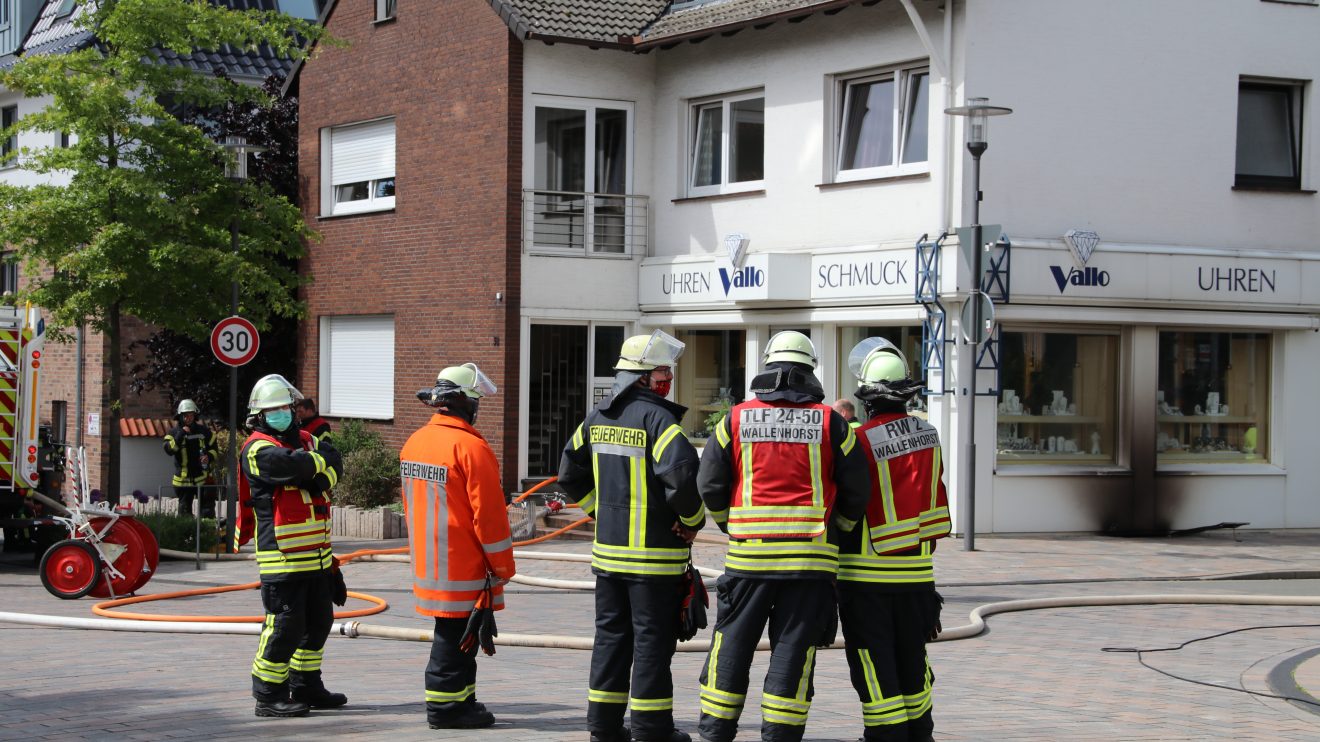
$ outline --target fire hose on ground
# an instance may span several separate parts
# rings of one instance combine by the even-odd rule
[[[129,613],[114,611],[116,607],[176,598],[202,596],[257,588],[260,582],[253,582],[118,599],[95,604],[92,612],[106,618],[84,618],[8,612],[0,612],[0,622],[53,628],[160,633],[259,635],[264,616],[195,616]],[[1101,596],[1071,596],[1002,601],[979,606],[970,612],[968,624],[943,630],[935,641],[949,641],[975,637],[986,631],[986,618],[1002,613],[1069,608],[1146,605],[1197,605],[1320,606],[1320,597],[1275,595],[1177,594],[1138,594]],[[333,624],[331,634],[351,638],[363,637],[422,642],[433,641],[430,630],[340,620]],[[558,649],[591,650],[593,638],[562,635],[504,633],[494,639],[496,645]],[[339,557],[341,564],[357,561],[408,563],[407,547],[390,549],[362,550]],[[538,587],[579,590],[594,590],[594,581],[557,579],[517,574],[511,582]],[[336,612],[335,619],[358,618],[383,612],[389,607],[384,599],[350,590],[349,597],[372,603],[372,607]],[[522,551],[516,555],[520,559],[590,563],[591,555],[565,552]],[[590,521],[588,516],[552,532],[514,544],[517,549],[550,540]],[[676,649],[682,652],[707,652],[710,640],[681,642]],[[210,554],[207,561],[254,560],[254,554]],[[193,553],[162,549],[160,555],[183,559],[194,559]],[[537,485],[513,501],[520,502],[551,482],[553,478]],[[698,566],[703,577],[716,578],[722,572]],[[769,650],[769,641],[764,639],[757,645],[757,651]],[[844,646],[840,638],[829,648],[838,650]],[[49,500],[48,505],[59,507],[58,503]]]

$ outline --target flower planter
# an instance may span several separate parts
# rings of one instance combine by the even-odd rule
[[[387,508],[364,510],[354,507],[344,507],[334,506],[332,510],[332,537],[372,539],[377,540],[403,538],[407,536],[406,522],[403,515]]]

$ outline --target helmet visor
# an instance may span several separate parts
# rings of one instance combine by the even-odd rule
[[[868,337],[859,342],[850,352],[848,358],[848,368],[857,380],[863,380],[863,373],[867,359],[878,350],[886,350],[895,354],[902,360],[905,368],[910,368],[904,355],[892,342],[880,337]]]
[[[656,367],[666,367],[673,366],[685,350],[685,344],[661,330],[655,330],[648,341],[639,359],[634,359]]]
[[[473,380],[470,387],[464,386],[464,392],[471,396],[483,397],[496,394],[498,390],[496,386],[479,368],[475,363],[466,363],[461,367],[469,369],[473,372]]]

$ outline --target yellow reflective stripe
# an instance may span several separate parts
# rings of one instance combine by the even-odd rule
[[[889,467],[888,460],[883,460],[877,463],[881,493],[881,501],[886,524],[895,524],[898,520],[894,503],[894,495],[891,474]]]
[[[320,454],[310,450],[308,453],[315,465],[316,471],[319,474],[324,473],[327,467],[324,457]]]
[[[775,710],[767,707],[763,701],[762,708],[762,717],[764,722],[796,726],[805,726],[807,719],[805,714],[800,714],[792,712]]]
[[[645,535],[644,531],[646,510],[646,498],[645,467],[644,460],[639,458],[629,458],[630,490],[629,517],[629,547],[645,547]]]
[[[614,703],[623,704],[628,702],[628,692],[612,692],[588,688],[588,701],[599,703]]]
[[[578,502],[579,507],[588,515],[594,515],[596,508],[596,491],[593,489],[581,498]]]
[[[339,475],[338,474],[333,467],[328,466],[323,473],[327,478],[330,489],[331,488],[336,487]]]
[[[707,664],[707,684],[702,686],[701,692],[704,697],[708,692],[715,692],[724,693],[716,689],[717,683],[718,657],[722,645],[723,631],[715,631],[713,636],[711,648]],[[737,703],[741,704],[743,700],[739,699]]]
[[[837,573],[837,561],[831,559],[806,557],[795,559],[783,559],[772,561],[761,559],[748,559],[735,554],[730,554],[726,559],[725,566],[727,570],[731,569],[743,572],[760,572],[771,573],[813,571],[832,573]]]
[[[902,534],[910,531],[914,531],[918,530],[920,521],[918,517],[914,517],[899,521],[891,521],[885,524],[872,526],[869,532],[873,540],[880,540]]]
[[[427,690],[425,692],[425,698],[427,702],[436,703],[449,703],[465,701],[475,695],[476,686],[473,684],[468,686],[463,689],[458,691],[450,692]]]
[[[853,427],[849,425],[844,441],[840,446],[840,450],[843,455],[848,455],[856,444],[856,436]]]
[[[939,446],[935,446],[932,449],[931,485],[930,490],[930,499],[929,508],[934,509],[937,505],[940,480],[941,462],[941,450]]]
[[[572,445],[574,450],[581,448],[584,442],[583,437],[583,425],[579,424],[574,435],[572,437]]]
[[[675,424],[665,430],[655,444],[653,450],[653,458],[658,464],[661,460],[664,450],[670,442],[682,434],[682,430],[679,425]]]
[[[804,717],[811,704],[808,698],[808,692],[810,688],[810,681],[813,673],[816,648],[815,646],[808,647],[798,690],[796,697],[797,701],[803,704],[802,712]]]
[[[808,445],[812,491],[812,502],[816,506],[824,510],[824,489],[822,477],[821,446],[817,444]]]
[[[648,699],[630,698],[630,708],[634,711],[661,711],[672,710],[673,706],[673,698],[653,699]]]
[[[709,701],[703,696],[700,702],[700,706],[702,713],[724,719],[729,720],[736,720],[740,714],[740,708],[735,708],[731,709],[714,703]]]
[[[783,506],[768,505],[764,506],[739,506],[732,509],[735,519],[758,518],[797,518],[807,520],[820,520],[824,518],[826,510],[823,506]]]
[[[644,562],[634,562],[603,558],[593,554],[591,565],[606,572],[646,575],[669,576],[682,575],[686,568],[686,561],[669,564],[659,564]]]
[[[730,521],[728,528],[729,535],[735,538],[764,537],[813,537],[824,532],[825,528],[823,521],[789,521],[769,523],[765,522],[741,523],[735,519]]]
[[[702,685],[700,692],[701,696],[728,706],[742,706],[745,700],[745,694],[738,694],[724,691],[709,685]]]
[[[712,519],[717,523],[727,523],[729,516],[729,509],[720,510],[710,510],[709,513]]]
[[[597,543],[592,546],[593,553],[611,557],[674,560],[686,561],[691,553],[687,547],[677,548],[653,548],[645,549]]]
[[[268,441],[258,439],[248,447],[248,467],[251,474],[255,476],[261,474],[257,463],[257,453],[266,447],[276,445]]]
[[[694,528],[705,520],[706,512],[704,505],[700,504],[695,514],[689,517],[680,516],[680,521],[686,526]]]
[[[870,702],[877,702],[882,700],[883,698],[875,668],[869,650],[865,649],[859,649],[858,654],[863,670],[863,675],[867,690]]]
[[[741,496],[741,506],[749,506],[753,505],[753,489],[752,448],[751,444],[745,443],[741,446],[742,479]]]
[[[717,426],[715,432],[717,443],[721,448],[727,447],[731,439],[729,429],[731,415],[727,414]]]
[[[301,649],[296,649],[290,661],[289,665],[291,669],[302,672],[310,672],[320,670],[323,658],[323,651],[313,651]]]
[[[302,523],[279,525],[275,526],[275,533],[280,536],[288,534],[293,535],[316,531],[324,531],[327,521],[313,519]]]
[[[789,698],[766,693],[763,696],[762,706],[770,708],[801,713],[806,713],[809,709],[811,704],[796,698]]]

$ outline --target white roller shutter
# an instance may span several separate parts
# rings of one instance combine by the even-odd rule
[[[353,417],[375,419],[390,419],[394,417],[394,317],[387,316],[343,316],[322,318],[321,349],[321,407],[326,414],[337,417]]]
[[[391,118],[367,123],[335,128],[331,134],[331,177],[333,185],[375,180],[395,177],[395,120]]]

